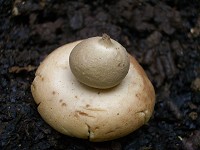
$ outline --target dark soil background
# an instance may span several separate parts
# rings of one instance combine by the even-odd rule
[[[69,1],[61,0],[0,0],[0,149],[11,149],[30,150],[42,149],[95,150],[162,150],[166,149],[171,150],[177,149],[194,150],[200,149],[200,0],[121,0],[115,1],[97,0],[92,2],[88,0]],[[30,87],[36,69],[42,60],[54,49],[66,43],[80,39],[95,36],[101,36],[103,33],[107,33],[114,39],[120,42],[139,62],[144,68],[155,87],[157,97],[156,102],[155,111],[149,123],[145,125],[138,130],[125,137],[112,141],[100,143],[92,143],[84,140],[68,137],[57,132],[44,122],[37,111],[37,107],[31,94]]]

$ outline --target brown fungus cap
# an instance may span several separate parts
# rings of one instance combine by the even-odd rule
[[[135,59],[129,55],[130,61],[130,67],[128,73],[118,86],[108,89],[99,89],[93,88],[81,83],[76,79],[71,70],[69,64],[69,56],[72,50],[80,41],[67,44],[53,51],[41,64],[36,72],[36,76],[32,84],[31,89],[35,101],[38,105],[38,110],[43,119],[51,126],[58,131],[66,135],[86,139],[96,142],[111,140],[127,135],[140,127],[148,121],[153,112],[155,101],[155,94],[153,86],[147,77],[144,71]]]

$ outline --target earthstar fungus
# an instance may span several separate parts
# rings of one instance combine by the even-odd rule
[[[124,79],[128,72],[130,64],[130,62],[128,54],[123,46],[117,42],[111,39],[110,38],[107,34],[103,34],[103,36],[101,37],[96,37],[90,38],[81,42],[74,47],[69,57],[69,61],[70,67],[72,72],[79,81],[91,87],[103,89],[110,88],[115,86],[121,82]]]
[[[96,142],[112,140],[126,135],[136,130],[149,120],[153,112],[155,101],[155,92],[153,87],[147,76],[142,68],[134,58],[128,54],[123,46],[109,37],[109,36],[105,34],[101,37],[95,37],[67,44],[55,50],[41,63],[36,72],[36,76],[31,86],[31,90],[35,101],[38,105],[38,110],[43,119],[51,126],[58,131],[66,135],[86,139]]]

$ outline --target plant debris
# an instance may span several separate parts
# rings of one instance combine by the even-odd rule
[[[9,68],[9,73],[19,73],[23,71],[25,71],[29,72],[35,70],[36,70],[37,67],[29,65],[28,66],[22,67],[16,66],[12,66],[14,67]]]

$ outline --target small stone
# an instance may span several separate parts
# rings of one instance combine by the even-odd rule
[[[191,88],[196,91],[200,91],[200,78],[196,78],[193,82],[192,81]]]
[[[197,112],[191,112],[190,111],[189,116],[192,120],[196,120],[198,117],[198,116]]]

